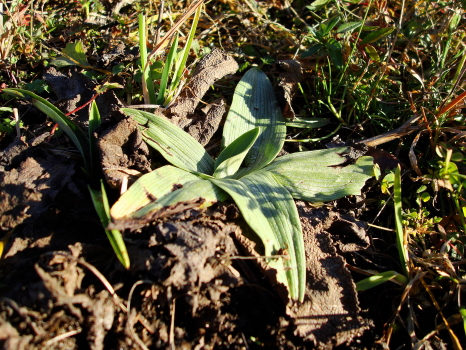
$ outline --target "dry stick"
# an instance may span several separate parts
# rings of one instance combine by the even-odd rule
[[[138,105],[130,105],[127,107],[134,109],[156,109],[163,108],[163,106],[162,105],[150,104],[140,104]]]
[[[159,16],[156,31],[155,46],[159,45],[161,27],[162,25],[162,21],[164,6],[164,0],[161,0],[161,1],[158,13]]]
[[[462,100],[466,98],[466,91],[464,91],[445,107],[441,109],[436,113],[436,117],[438,118],[439,117],[445,113],[449,111],[458,105]]]
[[[198,0],[192,4],[176,23],[156,45],[150,54],[148,55],[146,64],[144,68],[144,72],[148,68],[150,60],[156,55],[163,44],[173,36],[173,35],[179,28],[196,10],[205,0]]]
[[[455,141],[460,138],[465,137],[466,137],[466,131],[461,130],[453,128],[447,127],[446,128],[442,128],[442,130],[448,132],[457,134],[450,140],[450,143],[454,141],[455,139]]]
[[[156,40],[156,44],[154,48],[151,52],[147,57],[147,61],[142,69],[143,77],[149,66],[152,58],[157,54],[159,50],[166,41],[171,39],[173,35],[179,28],[191,15],[205,0],[199,0],[193,3],[188,9],[175,24],[158,43]],[[143,91],[147,92],[146,84],[144,79],[142,79],[142,83]],[[161,16],[159,11],[159,21]],[[155,39],[158,40],[158,38]]]
[[[149,349],[134,331],[133,326],[136,322],[135,321],[133,325],[129,325],[133,318],[131,314],[129,312],[127,322],[129,327],[129,331],[131,336],[136,343],[144,350],[149,350]]]
[[[417,158],[414,150],[419,140],[421,135],[429,131],[427,130],[423,130],[417,134],[411,144],[409,152],[409,157],[411,165],[411,166],[414,170],[418,176],[423,176],[423,174],[420,170],[418,166]]]
[[[132,296],[136,287],[139,285],[144,284],[150,284],[152,287],[154,284],[154,282],[149,280],[140,280],[133,284],[133,285],[129,294],[127,304],[128,314],[130,314],[130,307]],[[141,315],[138,315],[138,319],[143,326],[152,334],[154,334],[155,330],[151,327],[146,318]]]
[[[129,311],[129,307],[126,307],[121,301],[113,288],[106,278],[92,265],[85,261],[77,258],[77,262],[87,268],[97,276],[108,290],[114,298],[116,302],[123,312],[128,313]],[[141,315],[137,315],[137,318],[143,326],[151,332],[153,333],[152,329],[147,327],[147,320],[143,317]]]
[[[52,255],[57,254],[65,256],[73,260],[77,261],[77,263],[85,267],[95,275],[99,279],[115,300],[115,301],[122,311],[126,313],[127,309],[125,305],[120,301],[118,296],[112,286],[105,277],[98,269],[89,263],[81,259],[79,259],[64,251],[53,251],[45,254],[48,255]]]
[[[134,330],[133,326],[135,323],[131,324],[133,318],[131,312],[131,302],[132,296],[137,286],[145,283],[153,285],[153,282],[149,280],[141,280],[134,283],[131,289],[128,297],[127,306],[128,319],[127,320],[127,326],[126,326],[129,331],[131,336],[136,342],[143,350],[149,350],[148,348],[140,338]],[[138,313],[135,318],[152,334],[156,332],[150,325],[145,317]]]
[[[413,310],[412,303],[410,302],[410,298],[408,298],[407,301],[408,311],[407,328],[408,334],[409,334],[412,346],[418,342],[419,340],[416,335],[415,330],[415,323],[414,318],[415,316]]]
[[[421,126],[412,126],[413,123],[418,120],[422,116],[418,115],[415,115],[399,127],[395,129],[374,137],[368,138],[357,142],[358,144],[363,143],[369,146],[376,146],[393,140],[409,134],[414,131],[419,130]]]
[[[117,304],[123,312],[128,313],[128,318],[130,317],[129,313],[129,309],[130,303],[127,308],[121,301],[112,286],[104,276],[94,266],[87,262],[81,259],[78,259],[70,254],[66,252],[51,252],[52,255],[54,253],[66,256],[77,261],[77,263],[85,267],[93,273],[100,280],[110,293],[114,299]],[[147,321],[140,315],[136,315],[139,322],[151,333],[152,329],[147,327]],[[138,344],[145,350],[149,350],[136,335],[135,339]],[[147,283],[147,280],[142,282]],[[150,280],[149,283],[153,283]],[[138,339],[140,342],[139,344]]]
[[[21,139],[20,121],[18,110],[17,108],[13,108],[13,113],[15,121],[15,126],[18,140],[19,139]]]
[[[171,350],[176,350],[174,335],[175,317],[175,307],[176,299],[175,297],[172,301],[171,306],[171,311],[170,309],[171,316],[169,338],[169,345]]]
[[[466,71],[466,67],[465,67],[460,74],[453,87],[446,98],[444,100],[440,106],[439,109],[442,110],[444,105],[449,98],[456,89],[458,87],[459,83],[463,81],[462,78]],[[444,114],[443,113],[445,112],[440,113],[440,111],[438,115]],[[446,107],[444,108],[447,108],[451,103]],[[452,101],[453,103],[456,99]],[[464,94],[464,93],[460,95],[460,96]]]
[[[73,330],[59,335],[53,338],[46,341],[46,342],[42,344],[47,347],[52,345],[53,344],[78,334],[81,333],[82,330]]]

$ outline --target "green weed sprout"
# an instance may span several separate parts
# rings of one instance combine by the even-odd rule
[[[195,14],[187,40],[185,45],[178,53],[178,34],[175,34],[172,40],[171,47],[164,64],[158,93],[156,95],[154,84],[150,72],[150,58],[155,55],[157,51],[154,51],[148,56],[147,41],[146,35],[147,31],[146,20],[144,14],[139,14],[139,28],[140,50],[142,77],[142,83],[144,99],[147,104],[167,105],[175,96],[179,89],[183,72],[185,68],[187,59],[190,51],[200,16],[202,6],[198,3]],[[188,17],[184,15],[177,24],[186,21]]]
[[[358,194],[367,179],[373,175],[372,157],[361,157],[353,165],[343,166],[345,159],[341,156],[348,148],[338,148],[289,154],[275,159],[283,146],[286,134],[285,120],[276,102],[272,85],[264,73],[254,67],[246,73],[237,86],[223,132],[222,151],[215,161],[196,140],[162,116],[142,111],[125,108],[121,110],[138,122],[146,142],[173,165],[164,166],[142,176],[120,198],[111,209],[110,214],[115,223],[129,219],[135,220],[142,219],[148,214],[179,202],[201,199],[200,207],[231,198],[237,205],[247,223],[256,234],[263,244],[266,263],[277,270],[277,280],[287,286],[292,300],[303,300],[305,288],[305,259],[303,237],[299,216],[293,198],[314,202],[330,201],[347,195]],[[288,251],[287,260],[279,251]]]
[[[21,89],[6,88],[1,91],[15,97],[27,100],[32,100],[33,105],[43,112],[55,122],[65,133],[70,139],[81,154],[84,162],[84,170],[88,178],[90,185],[88,186],[94,206],[104,227],[107,227],[110,218],[109,211],[109,205],[104,185],[101,179],[101,172],[96,147],[96,141],[93,135],[93,131],[100,125],[100,116],[95,101],[93,101],[89,118],[89,133],[87,135],[61,111],[52,104],[43,98],[29,91]],[[130,264],[129,258],[121,233],[117,230],[105,230],[108,238],[119,260],[125,268],[129,268]]]

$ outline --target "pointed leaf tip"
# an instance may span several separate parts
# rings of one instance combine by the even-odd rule
[[[283,146],[286,134],[286,127],[284,118],[277,103],[272,85],[267,77],[263,72],[256,68],[251,68],[243,77],[236,87],[231,107],[226,120],[223,133],[222,148],[225,148],[246,132],[257,127],[261,127],[262,133],[251,148],[244,161],[246,168],[243,172],[243,175],[254,170],[258,170],[271,162],[278,154]]]
[[[241,165],[248,152],[260,135],[260,128],[256,127],[240,136],[223,150],[215,162],[215,170],[213,176],[216,178],[223,178],[235,174]]]

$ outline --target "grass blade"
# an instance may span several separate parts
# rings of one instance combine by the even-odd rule
[[[284,118],[278,106],[273,89],[272,85],[266,75],[255,67],[247,72],[238,84],[235,90],[232,104],[225,123],[222,142],[222,148],[225,148],[240,136],[246,132],[257,127],[261,127],[262,132],[255,143],[251,148],[245,159],[245,164],[246,168],[241,173],[242,175],[254,170],[260,169],[272,161],[282,149],[286,133],[286,127]]]
[[[140,53],[142,76],[142,83],[144,99],[146,104],[156,104],[157,98],[155,94],[155,90],[151,76],[150,71],[150,61],[148,57],[147,51],[147,36],[146,38],[147,29],[145,16],[142,12],[139,15],[139,35]]]
[[[93,189],[89,185],[89,191],[96,211],[104,228],[107,227],[110,221],[110,210],[108,200],[103,182],[101,179],[101,186],[100,190]],[[127,270],[130,266],[130,262],[127,250],[122,236],[119,230],[105,230],[107,236],[119,260]]]
[[[304,128],[312,129],[315,128],[319,128],[328,124],[330,120],[323,118],[304,118],[296,117],[291,121],[287,121],[286,124],[287,127]]]
[[[463,321],[463,325],[465,334],[466,334],[466,308],[465,306],[461,306],[459,311]]]
[[[203,4],[204,0],[198,0],[194,2],[193,2],[186,11],[177,21],[157,44],[152,51],[148,57],[149,60],[155,55],[159,52],[160,48],[164,45],[165,41],[170,39],[172,35],[178,31],[180,27],[191,15],[197,8]]]
[[[400,283],[407,286],[408,281],[406,277],[402,275],[395,271],[384,271],[386,272],[379,273],[371,276],[356,283],[356,291],[364,291],[375,287],[390,280],[395,279]]]
[[[27,90],[10,88],[6,88],[1,91],[13,96],[27,100],[31,99],[34,106],[43,112],[55,122],[65,133],[70,139],[81,154],[84,160],[87,169],[91,169],[90,148],[89,140],[84,132],[75,124],[62,112],[52,104],[43,98]]]
[[[90,160],[91,164],[92,174],[96,174],[100,170],[99,168],[100,162],[98,158],[98,153],[97,140],[94,135],[94,131],[101,125],[101,119],[97,104],[94,99],[91,105],[89,117],[88,134],[89,139],[90,155]]]
[[[407,249],[407,241],[404,230],[402,222],[402,205],[401,182],[401,169],[399,164],[395,171],[394,184],[394,195],[393,195],[395,215],[395,224],[397,245],[399,253],[400,263],[404,274],[407,278],[409,276],[408,259],[409,259]]]
[[[121,109],[125,114],[134,118],[141,125],[141,129],[146,142],[152,147],[159,151],[164,158],[172,164],[180,168],[188,171],[204,173],[209,175],[213,174],[214,168],[214,160],[200,144],[191,136],[165,118],[151,113],[125,108]]]
[[[386,28],[382,28],[372,32],[365,36],[361,42],[362,46],[373,43],[384,37],[388,35],[395,30],[395,27],[388,27]]]
[[[190,51],[197,26],[201,12],[202,7],[200,5],[196,10],[195,14],[188,37],[187,41],[183,49],[180,53],[182,59],[178,62],[177,62],[175,71],[174,75],[174,79],[170,87],[170,92],[175,93],[181,80],[182,75],[185,68],[187,59]],[[168,104],[172,96],[170,96],[167,102]]]
[[[176,50],[178,46],[178,35],[175,35],[173,42],[166,59],[160,83],[160,86],[156,102],[159,105],[163,105],[165,100],[165,94],[168,83],[169,75],[171,71],[175,60],[175,56]]]

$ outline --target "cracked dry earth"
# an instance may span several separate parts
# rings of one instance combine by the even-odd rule
[[[180,203],[165,210],[138,227],[128,226],[124,233],[132,267],[127,271],[117,261],[93,208],[81,170],[81,162],[65,137],[51,137],[39,125],[25,138],[12,141],[0,154],[0,223],[7,239],[0,265],[0,343],[4,349],[24,350],[29,349],[299,349],[371,348],[375,337],[371,318],[360,309],[352,277],[345,265],[345,257],[369,247],[364,225],[341,210],[313,206],[302,202],[297,202],[305,237],[307,268],[307,287],[304,303],[288,302],[283,286],[277,284],[271,271],[263,263],[237,208],[231,204],[218,204],[204,210],[194,209],[192,203]],[[117,189],[126,175],[132,182],[139,174],[148,172],[155,156],[145,145],[134,122],[124,117],[118,110],[121,104],[111,91],[96,99],[104,121],[98,133],[102,169],[110,186]],[[193,77],[166,115],[205,145],[215,145],[215,135],[225,111],[225,101],[216,101],[203,111],[196,110],[197,103],[212,83],[237,69],[236,63],[218,49],[201,62]],[[46,72],[46,79],[56,93],[54,102],[66,113],[83,104],[95,84],[73,69],[58,72],[53,69]],[[73,120],[85,129],[86,117],[77,114]]]

